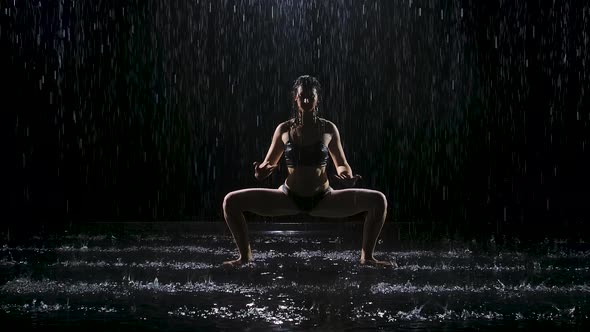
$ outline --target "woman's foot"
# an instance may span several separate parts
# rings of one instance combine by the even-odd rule
[[[361,258],[360,260],[360,264],[363,265],[369,265],[378,266],[391,267],[396,268],[398,264],[394,261],[381,261],[374,258],[369,259]]]
[[[227,266],[239,266],[247,264],[253,260],[251,259],[243,259],[239,258],[235,260],[225,261],[222,264],[222,265]]]

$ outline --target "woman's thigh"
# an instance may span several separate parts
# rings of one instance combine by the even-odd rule
[[[384,194],[376,190],[351,188],[349,189],[333,190],[320,201],[316,207],[308,213],[312,216],[334,218],[339,218],[351,216],[363,212],[365,212],[377,207],[387,208],[387,200]]]
[[[225,196],[223,204],[224,209],[229,208],[239,209],[241,211],[248,211],[263,216],[275,216],[294,215],[300,213],[300,209],[296,206],[292,200],[279,189],[257,188],[248,188],[230,192]]]

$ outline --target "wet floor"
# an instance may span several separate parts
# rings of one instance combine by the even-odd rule
[[[484,244],[445,242],[429,245],[393,241],[386,237],[378,244],[376,257],[397,261],[398,268],[381,268],[359,265],[360,233],[300,231],[252,232],[251,237],[255,263],[236,268],[223,267],[220,262],[237,257],[235,246],[228,232],[165,232],[159,230],[106,232],[57,233],[18,241],[5,241],[0,251],[0,318],[37,329],[142,330],[322,330],[459,330],[474,329],[483,330],[549,328],[556,330],[585,330],[588,326],[590,284],[590,247],[583,242],[573,243],[555,241],[532,244],[495,246],[492,240]]]

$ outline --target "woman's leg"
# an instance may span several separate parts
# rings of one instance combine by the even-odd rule
[[[243,212],[248,211],[264,216],[273,216],[294,215],[301,212],[288,196],[278,189],[258,188],[249,188],[230,192],[225,197],[223,203],[223,212],[225,220],[233,236],[241,257],[236,260],[224,262],[224,264],[239,264],[252,260],[252,254],[249,242],[248,230]]]
[[[314,209],[308,213],[313,216],[335,218],[351,216],[363,212],[368,212],[363,227],[363,237],[361,255],[361,264],[370,263],[386,265],[390,265],[390,263],[376,260],[373,256],[378,237],[386,218],[387,210],[387,200],[384,194],[379,191],[368,189],[352,189],[332,190],[331,194],[326,195]]]

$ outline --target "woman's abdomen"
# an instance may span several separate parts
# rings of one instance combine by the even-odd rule
[[[286,180],[286,183],[293,192],[301,196],[311,196],[319,191],[323,191],[328,188],[329,185],[327,176],[325,171],[325,167],[317,168],[319,167],[313,167],[300,166],[293,168],[289,168],[289,174]]]

